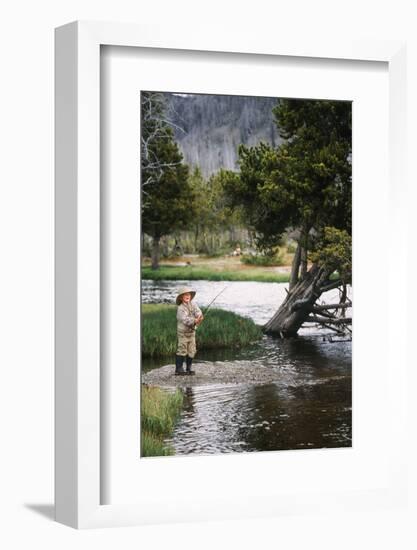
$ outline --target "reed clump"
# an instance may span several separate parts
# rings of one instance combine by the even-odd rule
[[[202,324],[196,331],[197,349],[239,348],[259,340],[262,336],[262,329],[251,320],[229,311],[211,308]],[[176,324],[176,306],[161,304],[147,304],[142,306],[142,357],[155,357],[175,354],[177,341]]]
[[[164,439],[172,434],[175,424],[181,412],[183,404],[183,395],[181,391],[177,389],[174,393],[157,387],[143,385],[141,393],[141,456],[144,457],[173,455],[173,448],[164,443]]]

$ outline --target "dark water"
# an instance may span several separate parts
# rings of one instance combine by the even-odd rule
[[[297,338],[283,340],[265,336],[261,342],[240,350],[221,350],[198,353],[198,362],[210,361],[255,366],[259,364],[278,371],[280,382],[261,386],[241,385],[231,386],[222,384],[185,388],[185,406],[181,417],[169,442],[178,454],[201,454],[332,447],[350,447],[352,439],[351,386],[351,342],[330,342],[325,333],[311,329],[304,329]],[[204,307],[223,287],[228,286],[216,305],[251,317],[258,323],[263,323],[270,318],[285,295],[285,285],[276,283],[216,283],[200,281],[192,283],[197,290],[196,301]],[[145,303],[166,301],[171,303],[181,282],[157,283],[145,281],[142,286],[142,298]],[[141,367],[147,370],[162,366],[167,361],[157,362],[145,361]],[[334,291],[323,298],[328,302],[336,298]]]

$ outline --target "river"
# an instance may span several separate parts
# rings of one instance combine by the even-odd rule
[[[314,328],[300,330],[299,337],[284,340],[266,336],[259,342],[240,350],[199,351],[196,359],[200,363],[208,362],[220,365],[237,365],[247,367],[259,365],[273,369],[279,374],[279,382],[256,386],[247,384],[190,386],[184,389],[185,405],[172,437],[167,440],[178,454],[204,454],[316,448],[350,447],[352,442],[351,373],[351,341],[332,341],[328,333]],[[281,283],[193,281],[192,286],[197,292],[195,299],[200,307],[205,307],[224,288],[226,288],[214,305],[251,318],[260,325],[269,320],[285,297],[287,285]],[[184,285],[184,281],[142,281],[142,303],[174,303],[179,287]],[[167,361],[143,360],[142,369],[146,371],[166,365]],[[323,302],[330,303],[338,298],[338,290],[333,290],[322,296]]]

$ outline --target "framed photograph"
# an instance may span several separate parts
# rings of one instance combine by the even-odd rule
[[[142,245],[141,318],[141,457],[195,455],[352,447],[352,169],[352,102],[344,100],[284,98],[175,92],[143,91],[141,95],[141,241]]]
[[[401,350],[406,324],[394,297],[396,272],[383,258],[402,255],[397,246],[404,231],[405,69],[405,44],[384,40],[330,43],[257,37],[221,32],[214,38],[207,28],[183,38],[171,30],[120,24],[76,22],[56,29],[56,519],[76,528],[235,518],[402,505],[406,494],[404,442],[406,357]]]

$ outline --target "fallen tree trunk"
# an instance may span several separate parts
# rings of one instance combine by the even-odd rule
[[[292,289],[288,291],[285,299],[273,317],[262,327],[265,333],[278,336],[282,338],[294,336],[305,322],[314,323],[339,332],[352,322],[351,318],[337,317],[336,312],[340,310],[344,312],[347,308],[353,307],[351,301],[344,295],[344,301],[336,304],[315,304],[324,292],[346,285],[341,279],[329,281],[330,273],[323,268],[314,264],[307,273]]]
[[[304,279],[300,280],[288,293],[284,301],[276,313],[269,322],[264,325],[264,332],[268,334],[274,334],[283,337],[295,336],[309,314],[311,309],[322,293],[321,287],[327,283],[330,274],[323,269],[314,264],[307,273]]]

